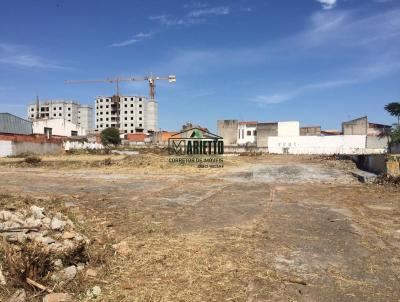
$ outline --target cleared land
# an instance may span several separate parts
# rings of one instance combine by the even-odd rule
[[[87,301],[86,290],[98,284],[103,291],[97,301],[400,301],[400,189],[389,187],[360,184],[349,173],[351,163],[318,158],[286,156],[262,156],[226,158],[224,169],[199,169],[195,167],[169,164],[167,156],[148,154],[134,157],[112,156],[111,165],[104,165],[105,156],[76,155],[47,158],[37,166],[20,163],[21,159],[0,159],[1,206],[22,201],[59,209],[81,224],[83,232],[91,239],[94,253],[89,266],[99,272],[95,278],[86,277],[83,271],[73,281],[56,290],[73,293],[77,301]],[[0,285],[0,300],[12,295],[16,288]],[[126,241],[127,247],[122,254],[116,253],[110,245]]]

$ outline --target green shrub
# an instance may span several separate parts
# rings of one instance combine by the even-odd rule
[[[115,128],[107,128],[103,130],[100,135],[102,144],[105,146],[113,145],[115,146],[120,144],[121,142],[119,130]]]

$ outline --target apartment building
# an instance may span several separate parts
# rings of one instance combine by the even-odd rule
[[[157,131],[158,121],[158,105],[156,101],[150,100],[143,96],[122,96],[104,97],[100,96],[96,98],[96,119],[95,126],[98,131],[101,131],[107,128],[112,127],[119,129],[122,134],[126,134],[142,132],[150,132]]]
[[[87,131],[92,130],[93,126],[93,110],[91,106],[87,105],[82,105],[74,101],[64,100],[50,100],[45,102],[33,103],[28,105],[27,114],[29,120],[34,121],[40,119],[63,119],[74,124],[83,128]]]

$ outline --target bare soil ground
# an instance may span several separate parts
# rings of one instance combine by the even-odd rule
[[[1,199],[12,203],[17,199],[30,198],[41,204],[57,203],[85,226],[84,232],[90,237],[99,253],[89,266],[99,271],[96,278],[85,277],[83,271],[65,290],[72,291],[77,302],[88,300],[85,293],[88,288],[99,285],[103,291],[97,301],[400,301],[400,190],[386,186],[360,184],[347,172],[353,168],[352,163],[311,157],[277,156],[233,157],[224,159],[224,169],[205,169],[168,163],[168,156],[146,155],[134,157],[111,156],[112,163],[109,167],[103,163],[106,156],[77,156],[49,157],[36,167],[22,163],[20,159],[0,159],[0,187]],[[125,241],[130,249],[125,255],[115,254],[110,245]],[[16,289],[0,285],[0,299],[6,300]]]

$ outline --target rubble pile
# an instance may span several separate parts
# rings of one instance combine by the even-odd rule
[[[27,209],[17,211],[13,209],[4,210],[0,211],[0,239],[2,239],[5,251],[4,264],[2,265],[0,259],[0,282],[5,283],[9,276],[14,279],[34,278],[47,280],[49,279],[55,282],[68,281],[74,279],[78,270],[82,270],[87,260],[85,250],[90,241],[87,237],[77,232],[74,223],[66,216],[58,212],[52,216],[43,209],[34,205]],[[39,255],[40,263],[41,267],[32,268],[32,264],[34,255]],[[16,271],[19,275],[15,277]]]

